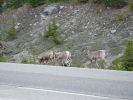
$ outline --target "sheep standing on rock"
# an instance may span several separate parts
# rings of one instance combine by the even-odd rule
[[[88,51],[88,55],[89,59],[91,62],[92,63],[93,61],[93,59],[99,68],[99,66],[97,62],[98,59],[100,59],[104,61],[105,63],[106,51],[107,50],[96,50],[98,51],[94,51],[92,52]]]
[[[61,60],[63,66],[70,66],[70,65],[72,61],[71,56],[71,52],[69,51],[64,51],[60,52],[54,52],[55,58],[57,60]]]
[[[50,59],[52,61],[54,58],[54,52],[52,51],[49,51],[41,53],[38,57],[38,60],[40,64],[45,62],[46,64]]]

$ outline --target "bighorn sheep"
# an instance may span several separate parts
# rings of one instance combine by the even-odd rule
[[[49,51],[41,53],[38,57],[38,60],[40,64],[46,62],[46,64],[49,60],[53,60],[54,58],[54,52],[52,51]]]
[[[55,58],[57,60],[61,60],[62,61],[62,65],[65,66],[70,66],[70,65],[72,61],[71,56],[71,52],[69,51],[64,51],[60,52],[54,52]]]
[[[0,41],[0,48],[2,49],[6,49],[6,43],[4,41]]]
[[[93,59],[98,66],[99,68],[99,65],[97,64],[97,60],[100,59],[104,61],[105,63],[106,51],[107,50],[96,50],[98,51],[94,51],[92,52],[88,51],[88,56],[92,64],[93,61]]]

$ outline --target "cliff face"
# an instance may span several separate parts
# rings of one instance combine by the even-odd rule
[[[21,56],[25,56],[29,55],[30,56],[32,55],[31,51],[33,48],[36,49],[36,55],[44,51],[51,50],[59,51],[68,50],[72,52],[72,57],[73,61],[71,66],[84,67],[96,67],[96,65],[95,64],[91,65],[88,60],[87,57],[87,52],[88,50],[92,51],[105,49],[107,51],[107,55],[106,59],[109,64],[112,60],[117,57],[123,54],[125,40],[132,36],[133,32],[133,14],[129,11],[127,7],[121,9],[117,9],[105,8],[99,5],[83,4],[78,5],[66,4],[51,4],[49,5],[45,5],[35,8],[34,9],[28,6],[25,6],[15,10],[4,12],[0,17],[0,25],[1,33],[6,42],[7,48],[3,51],[7,52],[5,54],[7,57],[9,62],[17,62],[17,63],[21,62]],[[58,34],[63,40],[61,44],[53,46],[50,41],[46,38],[43,38],[41,34],[45,29],[53,18],[55,18],[57,27],[58,27]],[[12,19],[16,19],[16,24],[15,29],[17,33],[17,35],[15,39],[5,39],[7,35],[6,31],[10,25]]]

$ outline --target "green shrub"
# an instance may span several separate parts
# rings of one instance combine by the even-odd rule
[[[46,0],[3,0],[1,1],[0,2],[0,11],[1,11],[8,8],[18,8],[24,5],[25,4],[29,4],[33,6],[31,7],[35,7],[38,6],[45,3],[43,2]],[[5,3],[4,7],[2,7],[3,3]]]
[[[103,0],[93,0],[93,3],[96,3],[94,4],[98,3],[102,3]]]
[[[112,70],[127,70],[125,68],[119,65],[118,66],[116,65],[111,65],[110,68]]]
[[[100,14],[102,11],[102,9],[100,8],[96,8],[95,11],[96,14]]]
[[[3,11],[2,6],[2,5],[0,3],[0,13],[2,13],[2,9]]]
[[[115,70],[126,70],[124,69],[126,68],[122,67],[121,62],[121,58],[115,58],[117,59],[113,60],[112,65],[111,63],[110,69]]]
[[[31,5],[33,6],[31,7],[36,7],[45,3],[45,0],[29,0],[28,4],[29,3]]]
[[[110,68],[114,70],[120,70],[133,71],[133,40],[129,40],[131,41],[128,41],[126,48],[126,49],[123,56],[114,60],[111,65]]]
[[[49,39],[54,45],[57,45],[61,43],[62,41],[62,40],[59,36],[57,30],[56,21],[55,23],[55,18],[53,18],[52,22],[49,23],[48,28],[47,26],[43,34],[44,36],[45,37]]]
[[[38,50],[36,49],[38,48],[33,48],[31,49],[32,55],[36,55]]]
[[[23,57],[21,61],[21,63],[28,64],[28,60],[27,57]]]
[[[36,61],[35,56],[31,56],[33,57],[30,56],[28,57],[22,57],[21,63],[26,64],[36,64]]]
[[[107,7],[115,7],[115,8],[121,8],[121,7],[124,7],[125,5],[127,5],[127,0],[92,0],[93,3],[99,3],[100,4],[100,3],[104,3],[106,7],[107,6]],[[88,1],[88,0],[83,0],[83,1]],[[82,1],[82,0],[81,0]]]
[[[45,3],[54,3],[61,2],[65,2],[65,0],[44,0]],[[70,0],[68,0],[68,1],[69,1]]]
[[[32,56],[29,56],[23,57],[22,56],[21,63],[28,64],[36,64],[37,63],[36,60],[36,56],[35,56],[37,52],[37,49],[36,48],[32,48],[31,50],[32,54]]]
[[[0,13],[3,11],[3,7],[2,6],[4,2],[4,0],[0,0]]]
[[[0,55],[0,62],[5,62],[6,61],[6,57],[2,55]]]
[[[78,0],[79,3],[86,3],[90,0]]]
[[[13,8],[17,8],[21,6],[22,6],[23,0],[8,0],[7,3],[7,7],[10,8],[10,7]]]
[[[120,8],[126,5],[127,4],[127,0],[103,0],[104,4],[109,7],[113,7]]]
[[[12,19],[12,21],[8,29],[7,30],[7,31],[9,38],[15,38],[17,34],[15,28],[16,23],[15,19]]]
[[[133,41],[132,40],[128,42],[126,48],[125,52],[123,56],[122,62],[122,66],[124,66],[126,70],[130,71],[133,70]]]
[[[38,5],[38,1],[40,0],[29,0],[29,4],[33,6],[34,7],[36,7]]]
[[[4,6],[4,9],[11,8],[17,8],[23,6],[25,4],[29,4],[33,6],[31,7],[36,7],[45,3],[53,3],[62,2],[77,3],[85,3],[89,1],[90,0],[0,0],[0,12],[2,12],[3,8],[2,7],[3,3],[7,4]],[[92,0],[93,3],[104,3],[106,6],[111,7],[115,7],[119,8],[125,6],[126,5],[128,0]]]
[[[118,21],[123,21],[126,17],[124,13],[120,12],[115,15],[115,20]]]
[[[133,1],[129,1],[131,2],[128,2],[128,6],[131,11],[133,12]]]

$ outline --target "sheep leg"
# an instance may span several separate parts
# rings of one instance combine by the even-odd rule
[[[91,62],[91,66],[93,69],[93,59],[89,58],[90,64]]]
[[[108,66],[105,60],[103,60],[104,69],[105,68],[107,67],[105,66]]]
[[[95,61],[96,67],[97,65],[99,69],[100,68],[96,58],[93,58],[93,60]]]
[[[100,67],[98,63],[96,59],[95,62],[98,67],[99,69]]]
[[[47,59],[43,60],[46,62],[43,63],[48,64],[48,60]]]
[[[43,57],[42,59],[39,59],[39,63],[42,64],[44,61]]]
[[[62,60],[62,66],[65,66],[64,60]]]
[[[62,64],[63,62],[63,66],[69,66],[69,61],[70,60],[66,59],[64,60],[63,60]]]
[[[69,61],[68,66],[70,66],[72,62],[72,61],[71,57],[69,60],[68,58],[68,63]]]
[[[92,65],[93,60],[91,59],[89,59]]]
[[[57,59],[55,59],[57,65],[59,65],[59,60]]]
[[[51,58],[51,62],[54,62],[55,59],[53,58]]]
[[[70,60],[66,60],[68,61],[67,66],[70,66],[71,61]]]

